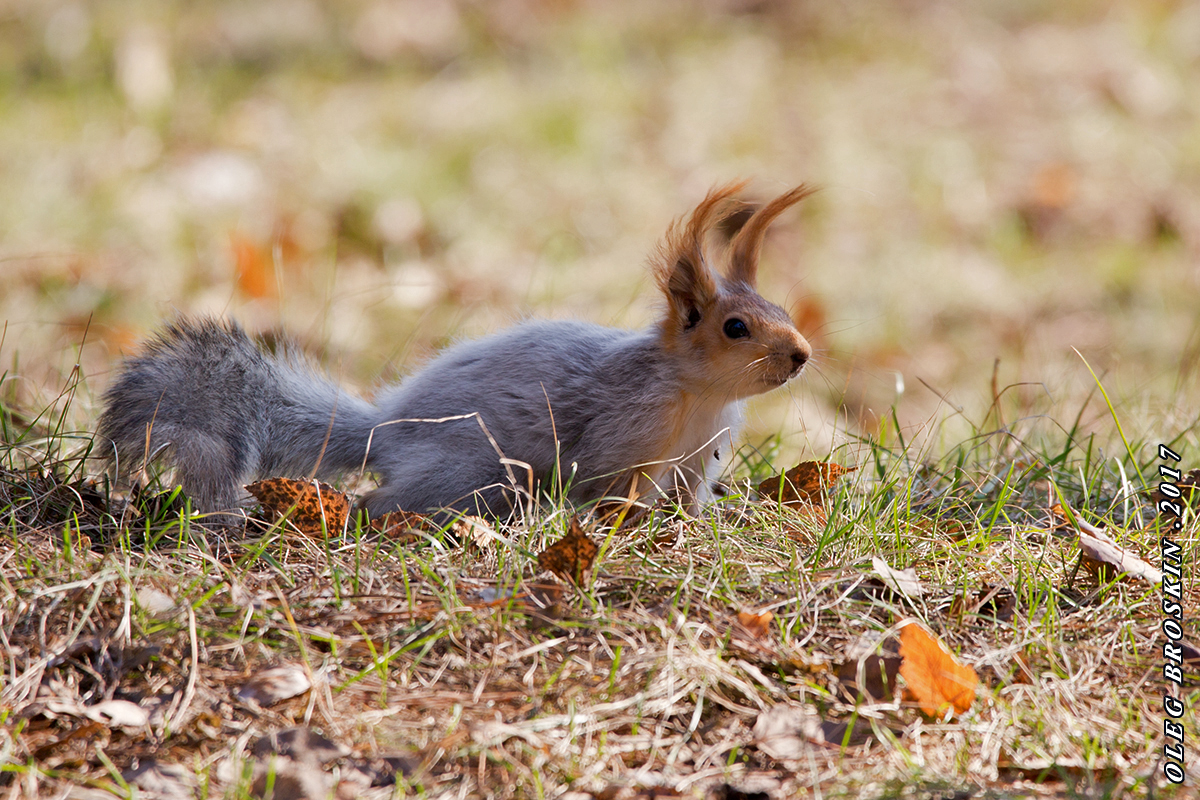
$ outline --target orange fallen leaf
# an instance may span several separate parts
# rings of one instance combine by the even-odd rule
[[[920,706],[925,715],[940,719],[949,705],[958,714],[965,713],[974,702],[978,677],[971,667],[960,664],[942,644],[919,624],[911,622],[900,628],[901,658],[900,675],[906,680],[908,696]]]
[[[539,569],[551,572],[566,581],[572,581],[580,586],[584,585],[586,578],[599,551],[599,547],[585,532],[579,522],[578,517],[572,517],[568,533],[560,540],[549,546],[538,555],[538,565]]]
[[[844,473],[854,471],[857,467],[848,468],[837,464],[826,462],[808,461],[799,464],[782,474],[764,480],[757,487],[757,493],[761,499],[779,501],[785,506],[799,507],[810,506],[822,506],[827,502],[829,491]]]
[[[286,517],[300,532],[315,535],[340,531],[344,526],[349,515],[350,505],[347,495],[324,483],[277,477],[249,484],[246,488],[259,501],[262,508],[278,517]]]
[[[234,258],[236,273],[236,284],[239,290],[255,300],[274,296],[276,292],[274,261],[268,248],[262,247],[242,234],[234,232],[230,237],[230,244]]]
[[[773,618],[773,612],[769,611],[758,613],[744,611],[737,613],[737,619],[740,624],[756,638],[763,639],[769,638],[770,630],[770,624]]]

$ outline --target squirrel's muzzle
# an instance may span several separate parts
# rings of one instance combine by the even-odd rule
[[[811,345],[803,337],[798,337],[798,341],[796,346],[790,354],[791,363],[792,367],[788,377],[792,378],[798,375],[812,355]]]

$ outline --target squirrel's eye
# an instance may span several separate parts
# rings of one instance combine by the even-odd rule
[[[749,329],[743,321],[737,318],[731,318],[724,323],[724,333],[728,338],[732,339],[747,338],[750,334]]]

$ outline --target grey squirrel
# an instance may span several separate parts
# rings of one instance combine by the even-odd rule
[[[712,230],[746,207],[735,200],[744,183],[714,188],[687,218],[674,221],[652,259],[653,273],[667,303],[662,319],[645,331],[620,330],[577,321],[529,321],[482,339],[454,344],[404,381],[379,391],[372,403],[343,390],[296,352],[265,353],[235,322],[177,319],[132,358],[106,393],[98,431],[101,451],[123,472],[143,468],[147,460],[165,450],[195,508],[207,512],[235,509],[249,498],[242,485],[266,476],[334,476],[367,467],[381,482],[364,500],[369,513],[447,509],[498,516],[508,515],[521,499],[564,486],[573,502],[674,492],[694,508],[711,499],[710,481],[730,459],[743,399],[779,387],[801,372],[812,350],[785,311],[760,297],[755,288],[757,265],[766,227],[783,211],[813,191],[802,184],[752,213],[720,252],[705,242]]]

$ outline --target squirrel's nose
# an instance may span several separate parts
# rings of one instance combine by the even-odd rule
[[[801,339],[799,346],[791,352],[791,359],[793,367],[793,375],[797,373],[804,365],[811,356],[811,347],[805,340]]]

